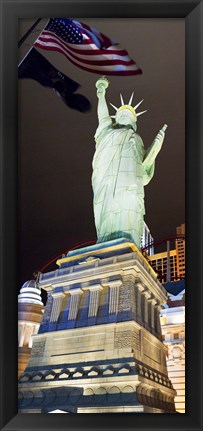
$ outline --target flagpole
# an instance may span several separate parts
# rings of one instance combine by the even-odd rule
[[[18,49],[22,44],[32,32],[37,25],[41,20],[41,18],[38,18],[36,21],[30,28],[26,33],[21,39],[18,44]],[[33,48],[33,44],[31,47],[25,55],[18,65],[18,67],[22,64],[25,59],[31,51]]]
[[[41,18],[38,18],[35,22],[25,34],[20,40],[18,43],[18,48],[22,47],[21,46],[27,38],[32,32],[37,25],[41,20]]]

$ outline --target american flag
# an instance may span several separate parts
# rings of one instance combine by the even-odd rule
[[[138,66],[129,56],[127,51],[121,47],[118,43],[84,23],[66,18],[50,18],[50,20],[37,39],[34,44],[36,47],[47,50],[56,51],[65,55],[68,60],[78,67],[89,72],[96,73],[102,75],[120,75],[120,76],[141,74],[142,70]]]

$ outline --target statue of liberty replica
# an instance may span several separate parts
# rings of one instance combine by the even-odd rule
[[[121,106],[118,108],[111,104],[116,111],[116,116],[110,116],[105,98],[105,93],[109,83],[105,76],[96,81],[98,101],[98,116],[99,124],[95,134],[96,148],[93,160],[93,169],[92,182],[94,197],[94,210],[95,224],[97,232],[97,242],[100,243],[119,238],[124,238],[133,241],[139,249],[143,230],[143,218],[145,213],[144,198],[144,187],[149,183],[153,176],[155,167],[155,159],[161,149],[164,140],[166,125],[164,125],[155,138],[151,146],[146,151],[141,137],[137,133],[137,117],[147,111],[137,112],[136,110],[142,101],[132,107],[133,93],[128,104],[125,104],[121,94]]]
[[[157,274],[140,251],[140,240],[142,232],[144,212],[144,188],[153,177],[155,160],[164,140],[165,125],[160,131],[149,149],[145,150],[141,137],[136,133],[138,116],[142,114],[136,110],[140,103],[132,107],[132,97],[126,106],[121,96],[121,107],[117,108],[114,120],[110,117],[105,99],[105,93],[108,83],[107,78],[101,78],[97,81],[98,109],[99,124],[95,134],[96,148],[93,160],[93,170],[92,181],[94,196],[94,211],[97,234],[97,243],[80,248],[73,249],[56,261],[57,269],[39,276],[38,286],[47,292],[47,301],[38,333],[33,337],[32,350],[26,368],[19,379],[19,413],[175,413],[175,391],[168,375],[166,359],[166,351],[162,339],[160,312],[167,299],[166,291],[157,278]]]

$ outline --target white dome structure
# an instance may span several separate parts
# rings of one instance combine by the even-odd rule
[[[37,286],[37,284],[35,280],[29,280],[25,282],[20,290],[20,294],[18,296],[18,303],[25,303],[30,304],[43,305],[42,299],[40,293],[41,293],[40,289]]]
[[[31,353],[33,338],[38,333],[44,310],[44,306],[41,295],[41,290],[39,289],[35,280],[27,280],[23,285],[18,296],[18,379],[22,373],[25,369],[29,359]]]

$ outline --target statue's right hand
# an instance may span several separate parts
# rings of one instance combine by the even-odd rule
[[[100,95],[104,96],[105,94],[106,88],[108,88],[109,84],[109,82],[106,77],[101,77],[103,78],[98,79],[95,85],[96,85],[97,91],[97,95],[100,96]]]
[[[97,87],[97,96],[99,97],[100,96],[104,96],[106,91],[106,89],[101,85]]]

